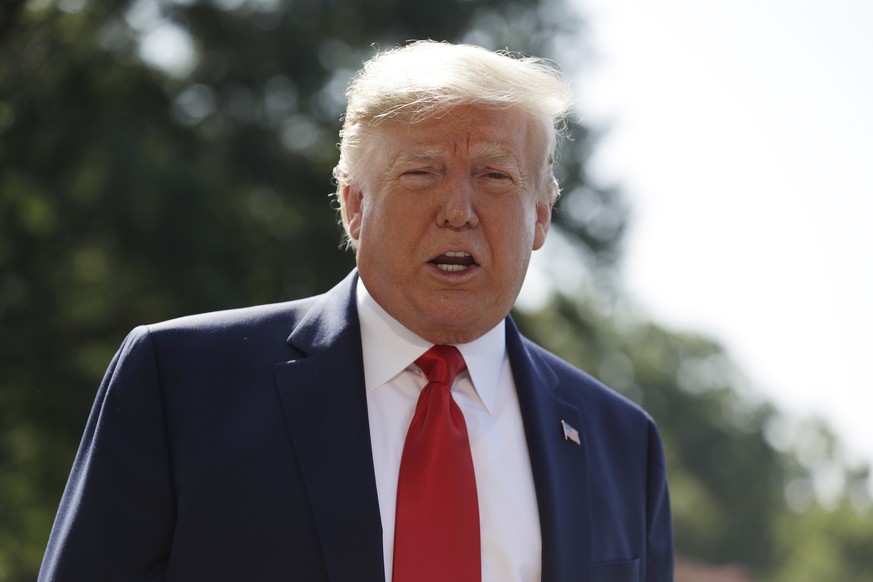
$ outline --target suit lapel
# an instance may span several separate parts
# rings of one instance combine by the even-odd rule
[[[584,429],[580,413],[576,407],[561,400],[558,394],[558,378],[547,362],[537,353],[527,347],[511,319],[507,319],[507,346],[523,420],[538,501],[542,540],[542,582],[554,582],[571,579],[589,580],[591,568],[591,540],[588,462]],[[561,424],[562,419],[579,432],[581,445],[565,439]]]
[[[381,522],[371,450],[359,325],[354,299],[355,272],[345,280],[319,299],[287,340],[302,356],[276,366],[278,389],[289,431],[311,501],[330,579],[334,582],[384,582]],[[537,496],[542,538],[542,582],[555,582],[568,579],[590,580],[591,556],[590,504],[585,429],[578,409],[560,398],[557,376],[539,354],[528,348],[511,319],[507,319],[507,347],[520,404]],[[563,438],[561,419],[580,432],[580,446]]]
[[[302,353],[301,357],[275,366],[278,388],[289,432],[311,502],[330,579],[335,582],[384,581],[381,522],[372,460],[359,325],[354,300],[354,284],[356,277],[354,273],[320,299],[289,337],[289,343]]]

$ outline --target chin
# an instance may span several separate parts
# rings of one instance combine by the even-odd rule
[[[468,343],[484,335],[500,322],[502,318],[492,321],[480,317],[459,319],[444,317],[440,319],[432,319],[422,332],[416,332],[423,338],[436,344],[459,344]]]

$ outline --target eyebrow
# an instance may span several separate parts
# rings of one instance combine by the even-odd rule
[[[442,148],[423,148],[401,153],[390,165],[395,166],[399,164],[427,162],[432,162],[433,160],[446,157],[446,151]]]
[[[486,143],[474,150],[475,156],[489,161],[510,161],[521,168],[521,160],[511,151],[496,143]]]
[[[472,153],[474,158],[488,162],[495,162],[510,163],[522,170],[522,163],[518,156],[511,151],[496,143],[485,143],[475,147]],[[424,147],[404,152],[399,155],[391,162],[390,167],[407,164],[428,163],[445,159],[449,155],[445,148],[439,147]]]
[[[522,176],[527,174],[520,159],[514,152],[495,142],[485,143],[475,146],[472,153],[474,159],[480,164],[511,164]],[[429,164],[440,163],[448,157],[449,153],[445,148],[436,146],[432,147],[422,146],[422,147],[401,153],[389,164],[389,168],[414,164]]]

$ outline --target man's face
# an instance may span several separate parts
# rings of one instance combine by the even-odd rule
[[[550,206],[541,174],[543,130],[516,109],[493,110],[461,105],[438,118],[409,125],[390,121],[374,129],[368,141],[364,174],[356,177],[342,190],[350,235],[357,243],[357,264],[361,278],[376,301],[395,318],[418,335],[437,344],[469,342],[483,335],[507,315],[521,288],[532,251],[543,246],[550,222]]]

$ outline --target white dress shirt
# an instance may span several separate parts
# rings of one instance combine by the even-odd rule
[[[484,336],[470,343],[457,345],[467,364],[467,371],[459,375],[452,389],[453,397],[463,412],[467,424],[479,502],[483,582],[535,582],[541,579],[541,541],[537,503],[522,420],[505,344],[505,322],[501,323]],[[408,330],[377,304],[359,278],[356,291],[361,330],[369,420],[377,489],[382,524],[386,581],[392,580],[394,532],[398,475],[404,443],[420,392],[428,381],[414,362],[433,345]]]

